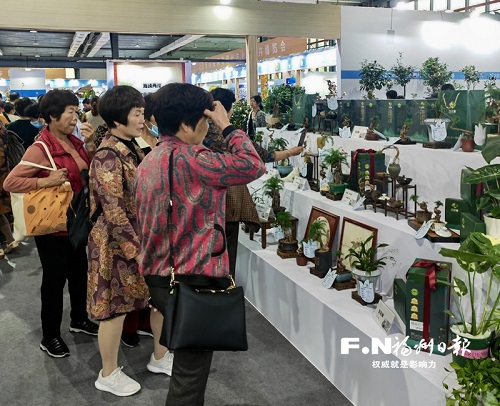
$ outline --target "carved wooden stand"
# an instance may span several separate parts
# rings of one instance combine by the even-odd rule
[[[378,303],[382,298],[381,294],[375,293],[375,297],[373,302],[369,303],[365,302],[357,292],[358,291],[353,291],[351,294],[352,299],[356,300],[359,303],[364,306]]]

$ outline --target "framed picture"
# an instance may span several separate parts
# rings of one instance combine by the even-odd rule
[[[324,210],[313,206],[311,210],[309,218],[304,237],[306,241],[308,236],[311,224],[316,220],[325,222],[327,225],[327,236],[323,237],[323,243],[328,246],[329,250],[331,250],[337,229],[340,217],[334,214],[328,212]]]
[[[342,231],[340,239],[339,251],[341,252],[343,259],[349,254],[349,250],[352,246],[353,242],[363,242],[369,237],[373,235],[372,246],[375,246],[377,241],[377,234],[378,230],[375,228],[352,219],[345,217],[343,219]],[[342,264],[349,267],[350,269],[350,264]]]

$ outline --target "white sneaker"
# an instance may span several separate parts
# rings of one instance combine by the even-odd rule
[[[109,376],[105,377],[102,376],[102,368],[99,374],[98,378],[95,382],[95,387],[99,390],[109,392],[117,396],[129,396],[134,394],[141,389],[141,385],[137,382],[129,377],[125,373],[121,372],[123,367],[117,367]]]
[[[168,351],[164,355],[160,360],[156,360],[153,353],[151,356],[150,361],[147,365],[147,369],[154,373],[163,373],[171,377],[173,362],[174,354]]]

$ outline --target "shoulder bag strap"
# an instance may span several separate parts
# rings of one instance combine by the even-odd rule
[[[57,168],[53,159],[46,144],[44,142],[40,141],[35,141],[34,144],[38,143],[42,145],[50,162],[52,166],[53,167],[47,167],[42,165],[27,161],[21,160],[18,164],[35,167],[46,170],[52,171],[56,171],[58,169]]]

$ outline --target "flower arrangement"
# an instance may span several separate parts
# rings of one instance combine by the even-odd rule
[[[361,64],[360,80],[359,81],[361,90],[367,90],[367,99],[374,99],[375,97],[373,93],[375,89],[380,90],[387,86],[391,83],[390,76],[382,65],[375,60],[370,62],[365,59]]]
[[[439,57],[429,57],[422,65],[420,71],[420,76],[423,81],[424,85],[428,86],[430,92],[438,91],[443,84],[447,83],[452,76],[452,72],[448,70],[448,64],[439,62]]]
[[[410,81],[413,77],[413,73],[416,69],[416,66],[406,65],[402,64],[402,53],[400,52],[395,65],[392,66],[390,72],[392,76],[392,80],[394,83],[403,87],[403,93],[405,99],[406,97],[406,86]]]
[[[479,82],[482,76],[482,72],[479,72],[474,65],[468,65],[461,69],[461,71],[464,75],[464,79],[467,85],[467,90],[470,90],[472,85],[472,89],[476,88],[475,87]]]

